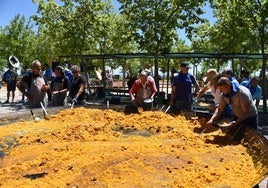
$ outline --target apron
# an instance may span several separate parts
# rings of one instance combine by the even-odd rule
[[[64,106],[64,101],[66,97],[66,93],[60,93],[53,95],[52,102],[52,106]],[[53,91],[59,91],[64,89],[64,84],[63,86],[64,79],[62,79],[62,83],[58,82],[54,82],[54,84],[52,90]]]
[[[149,110],[147,109],[151,108],[151,104],[145,103],[144,100],[147,99],[151,98],[152,92],[151,88],[147,85],[145,87],[141,87],[138,92],[137,95],[136,99],[138,107],[139,106],[141,106],[145,109],[143,110]]]
[[[46,106],[45,100],[46,92],[42,91],[41,89],[44,84],[45,86],[45,82],[44,78],[40,77],[36,77],[38,78],[32,78],[31,81],[30,93],[33,97],[32,99],[28,101],[31,108],[37,108],[41,107],[40,102],[41,102]]]

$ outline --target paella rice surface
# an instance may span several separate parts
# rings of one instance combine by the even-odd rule
[[[5,152],[5,156],[0,160],[0,187],[7,187],[139,187],[253,187],[249,180],[258,178],[258,174],[251,157],[243,145],[226,143],[225,135],[219,130],[212,128],[208,129],[204,134],[200,135],[206,121],[206,119],[188,120],[183,116],[171,116],[162,112],[153,111],[127,115],[111,110],[104,110],[80,108],[64,110],[52,116],[47,120],[42,120],[38,122],[21,120],[16,123],[0,127],[0,135],[2,148]]]

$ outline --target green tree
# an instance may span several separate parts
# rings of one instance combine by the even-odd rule
[[[262,78],[265,78],[266,66],[266,61],[265,54],[267,51],[267,43],[268,31],[267,27],[268,23],[267,17],[268,13],[268,1],[266,0],[262,1],[258,0],[247,0],[243,1],[233,0],[221,0],[217,1],[210,1],[212,6],[215,10],[218,21],[215,25],[214,31],[216,31],[212,38],[212,42],[220,44],[221,51],[230,52],[247,52],[245,51],[253,52],[253,51],[257,52],[261,51],[263,56],[262,63]],[[266,80],[263,84],[264,109],[265,113],[267,111],[266,96],[266,89],[267,91]],[[235,65],[232,66],[235,68]]]
[[[15,55],[19,60],[22,66],[29,66],[33,60],[34,56],[34,52],[35,46],[34,46],[36,38],[34,30],[32,25],[30,22],[26,23],[26,21],[25,17],[18,14],[11,21],[9,26],[8,24],[4,29],[0,29],[0,33],[1,53],[0,58],[2,63],[0,66],[7,66],[8,58],[11,55]]]
[[[159,89],[158,74],[158,54],[165,52],[170,52],[173,45],[177,37],[177,28],[185,28],[188,33],[190,33],[193,27],[192,25],[200,22],[202,18],[198,17],[204,12],[200,9],[204,2],[199,0],[165,0],[167,1],[157,0],[153,1],[147,0],[134,1],[122,0],[118,0],[121,4],[121,14],[125,15],[128,21],[129,25],[129,30],[131,30],[136,42],[139,44],[139,47],[142,51],[155,54],[154,64],[155,68],[156,85]]]
[[[125,29],[125,22],[123,17],[115,13],[110,1],[103,1],[99,0],[95,1],[82,0],[63,0],[58,3],[51,1],[46,2],[42,0],[36,0],[34,1],[38,6],[38,11],[39,15],[34,15],[34,20],[43,28],[42,33],[46,41],[50,41],[50,51],[51,57],[55,57],[59,55],[74,55],[97,54],[122,53],[127,53],[136,49],[136,44],[134,40]],[[91,64],[101,67],[103,62],[112,67],[112,68],[125,65],[124,60],[109,61],[103,60],[89,61],[79,58],[70,60],[78,63],[83,61],[84,63]]]

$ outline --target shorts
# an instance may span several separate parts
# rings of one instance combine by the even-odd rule
[[[8,83],[7,86],[7,91],[15,91],[16,89],[16,82],[10,82],[12,83]]]

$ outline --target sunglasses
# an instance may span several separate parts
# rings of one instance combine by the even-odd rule
[[[72,73],[78,73],[78,71],[72,71]]]

